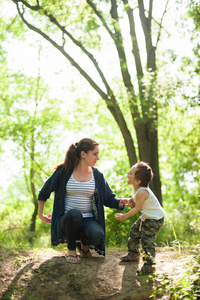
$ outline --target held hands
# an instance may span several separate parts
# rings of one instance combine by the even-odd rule
[[[128,205],[132,208],[136,207],[135,206],[135,203],[133,199],[133,197],[131,198],[125,198],[121,199],[121,205]]]
[[[128,205],[133,209],[135,207],[135,203],[133,197],[129,198],[124,198],[120,200],[122,206],[123,205]],[[115,215],[118,221],[121,221],[119,222],[126,220],[124,219],[128,218],[127,214],[117,213]]]
[[[128,203],[131,208],[134,208],[135,207],[135,203],[133,198],[132,196],[129,200],[129,203]]]

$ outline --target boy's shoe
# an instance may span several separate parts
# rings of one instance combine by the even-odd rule
[[[137,270],[137,275],[146,275],[154,273],[156,269],[152,264],[144,264],[140,270]]]
[[[129,251],[129,253],[121,257],[120,256],[120,260],[124,262],[133,261],[139,261],[140,257],[140,253],[130,253]]]

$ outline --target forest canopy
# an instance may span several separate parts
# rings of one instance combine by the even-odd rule
[[[65,151],[69,145],[86,136],[94,138],[100,143],[100,160],[97,167],[101,169],[116,195],[120,197],[130,197],[132,192],[126,181],[126,174],[132,164],[139,160],[147,161],[153,167],[154,177],[152,188],[167,212],[166,224],[158,238],[161,243],[171,243],[175,238],[194,243],[199,233],[200,159],[200,133],[199,36],[199,4],[194,1],[165,1],[161,7],[157,1],[89,1],[43,1],[1,0],[1,38],[0,69],[1,78],[0,100],[1,112],[0,119],[1,197],[0,202],[2,227],[1,231],[2,243],[15,243],[23,243],[21,237],[26,245],[49,243],[49,227],[42,225],[37,216],[37,195],[45,180],[52,174],[54,165],[64,159]],[[110,244],[120,244],[126,242],[129,227],[133,219],[120,226],[116,221],[112,210],[106,210],[108,240]],[[47,209],[52,210],[52,199],[49,199]]]

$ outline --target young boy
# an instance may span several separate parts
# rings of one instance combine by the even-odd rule
[[[128,179],[127,182],[129,185],[133,185],[133,208],[128,212],[124,214],[116,214],[117,221],[122,221],[132,216],[141,211],[142,215],[138,219],[132,226],[130,230],[130,235],[128,241],[128,254],[123,256],[120,258],[123,262],[134,261],[139,261],[140,253],[139,251],[140,247],[140,239],[144,254],[143,259],[144,263],[141,269],[136,272],[140,275],[144,275],[152,273],[155,271],[155,246],[156,234],[163,224],[165,212],[161,206],[158,200],[149,187],[149,184],[153,177],[153,173],[151,167],[147,163],[143,162],[139,162],[132,166],[130,170],[127,174]]]

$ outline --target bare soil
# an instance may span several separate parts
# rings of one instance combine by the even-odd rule
[[[60,251],[48,249],[18,252],[19,251],[11,251],[6,253],[4,249],[0,249],[0,299],[4,300],[8,299],[17,300],[23,299],[36,300],[72,300],[70,299],[95,300],[111,299],[118,300],[147,300],[152,294],[155,280],[150,279],[148,275],[144,276],[137,276],[138,262],[121,263],[119,257],[127,251],[118,250],[107,250],[106,259],[92,251],[92,258],[82,259],[81,264],[73,264],[66,262],[64,251]],[[156,258],[156,276],[163,272],[171,274],[175,262],[179,259],[174,251],[169,251],[163,248],[158,248]],[[142,260],[138,263],[141,267]],[[159,299],[154,297],[153,299]]]

